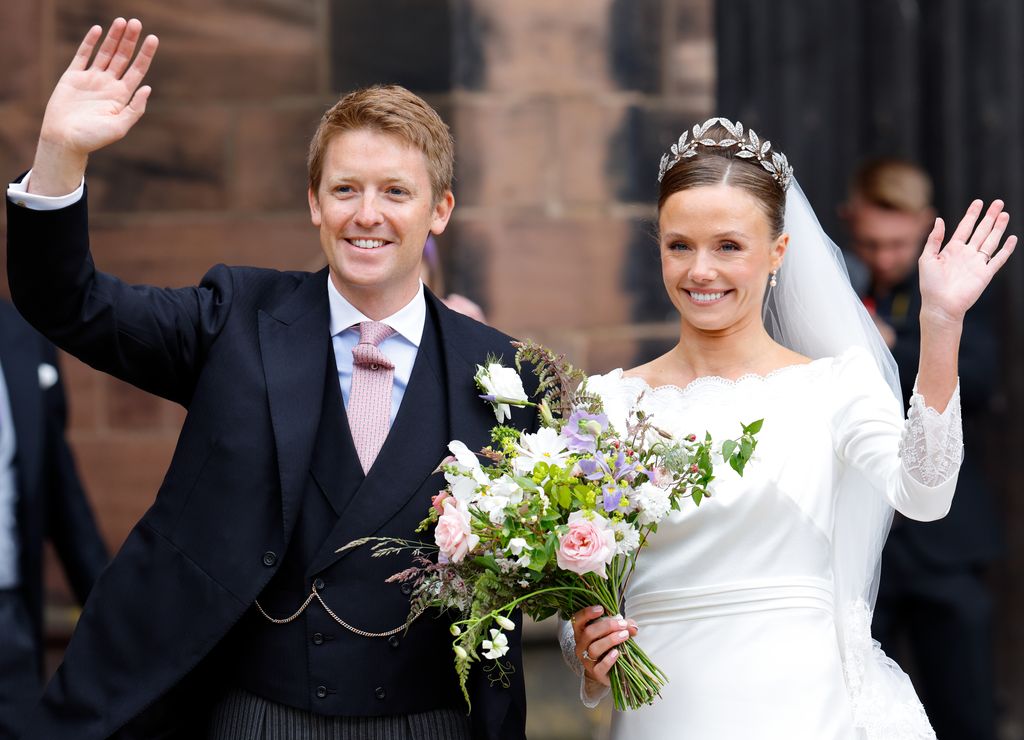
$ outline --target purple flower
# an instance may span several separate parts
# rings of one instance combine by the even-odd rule
[[[619,507],[622,498],[623,492],[617,483],[613,482],[604,485],[602,488],[603,496],[603,506],[606,512],[611,512],[615,510]]]
[[[627,458],[624,453],[620,452],[614,464],[614,469],[613,478],[618,481],[624,478],[631,482],[638,472],[639,462],[626,463]]]
[[[583,411],[578,410],[573,412],[562,429],[561,434],[567,441],[567,448],[573,452],[585,452],[594,453],[596,449],[596,439],[607,429],[608,421],[606,414],[589,414]]]
[[[595,481],[611,475],[611,471],[602,453],[598,451],[593,459],[581,459],[576,462],[585,479]]]

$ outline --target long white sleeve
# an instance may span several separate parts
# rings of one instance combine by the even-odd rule
[[[930,521],[944,517],[952,502],[962,457],[962,433],[959,400],[959,385],[943,414],[924,406],[923,398],[915,392],[907,419],[902,418],[899,406],[869,358],[862,352],[851,352],[838,363],[836,379],[842,391],[835,394],[842,399],[833,416],[838,454],[845,463],[857,469],[877,484],[893,507],[906,517],[920,521]]]

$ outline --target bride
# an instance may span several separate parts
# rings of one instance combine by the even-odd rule
[[[613,422],[640,408],[661,427],[680,435],[707,430],[717,439],[729,438],[742,424],[764,418],[755,456],[742,478],[720,464],[712,498],[671,514],[648,544],[625,594],[624,618],[601,614],[600,606],[581,609],[563,628],[563,650],[580,675],[582,700],[593,707],[606,693],[618,646],[632,636],[670,679],[659,700],[640,710],[614,714],[612,735],[617,738],[880,740],[935,738],[910,681],[869,636],[879,556],[894,511],[923,522],[945,516],[953,496],[962,450],[956,356],[965,314],[1015,249],[1016,237],[1002,238],[1008,221],[1002,202],[972,203],[944,248],[944,223],[938,218],[921,255],[921,356],[915,392],[905,421],[894,361],[848,283],[838,250],[822,231],[784,156],[741,125],[716,117],[684,134],[661,161],[658,229],[664,286],[680,317],[680,342],[669,352],[639,367],[589,379]]]

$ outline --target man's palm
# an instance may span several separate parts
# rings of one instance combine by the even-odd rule
[[[88,32],[71,63],[60,79],[48,103],[41,132],[41,139],[72,152],[85,155],[122,138],[143,114],[150,91],[149,86],[139,87],[157,48],[156,36],[147,37],[132,62],[141,31],[141,24],[138,20],[126,21],[117,18],[111,26],[110,31],[90,65],[89,60],[102,32],[101,27],[95,26]]]

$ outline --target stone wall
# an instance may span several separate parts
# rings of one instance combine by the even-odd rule
[[[711,0],[244,0],[5,0],[0,9],[0,168],[11,178],[30,166],[45,101],[89,25],[136,15],[162,42],[148,80],[154,89],[146,115],[126,139],[93,156],[88,172],[93,251],[98,266],[129,281],[175,286],[195,283],[214,262],[316,270],[323,264],[305,198],[305,147],[321,113],[347,89],[375,82],[399,82],[424,95],[451,124],[457,141],[457,209],[440,244],[449,288],[482,303],[492,324],[512,334],[550,342],[591,372],[628,364],[676,335],[660,281],[651,223],[658,157],[684,124],[710,113],[715,83]],[[70,437],[105,538],[114,550],[152,501],[171,455],[185,411],[63,357],[71,407]],[[53,604],[68,604],[67,590],[52,557],[47,579]],[[51,629],[66,629],[66,610],[52,609]]]
[[[714,79],[711,0],[582,0],[575,2],[472,0],[179,0],[173,3],[150,0],[15,0],[0,7],[0,105],[0,164],[10,178],[30,166],[38,128],[49,93],[88,26],[119,15],[139,17],[162,42],[148,79],[154,90],[144,119],[125,139],[92,157],[88,178],[93,249],[98,266],[128,281],[177,286],[195,283],[214,262],[317,270],[323,263],[306,205],[304,160],[307,141],[322,111],[347,89],[377,81],[404,83],[429,99],[452,126],[457,141],[456,212],[440,242],[449,288],[482,303],[491,323],[510,333],[550,342],[592,372],[632,363],[646,341],[666,343],[674,334],[659,278],[651,222],[657,158],[680,126],[711,111]],[[71,438],[107,540],[115,549],[151,501],[168,462],[185,411],[64,357],[64,368],[72,407]]]

